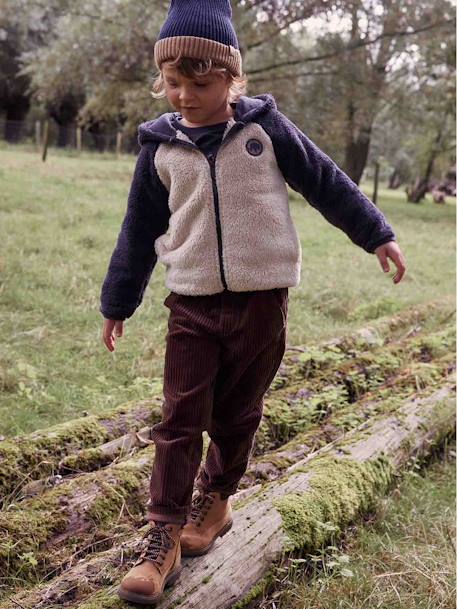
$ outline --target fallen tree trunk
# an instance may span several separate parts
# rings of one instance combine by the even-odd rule
[[[157,397],[123,405],[101,415],[92,415],[54,426],[50,429],[36,431],[31,434],[0,441],[0,507],[26,483],[46,476],[55,474],[61,459],[84,447],[93,447],[121,436],[128,432],[136,431],[146,424],[151,425],[159,421],[161,417],[161,399]]]
[[[149,490],[149,478],[154,455],[153,445],[130,458],[100,471],[68,479],[36,499],[23,501],[12,509],[0,512],[0,529],[6,542],[6,550],[0,546],[0,575],[7,580],[14,577],[21,569],[24,577],[42,575],[69,568],[77,557],[84,556],[96,547],[103,549],[131,534],[141,522]],[[390,379],[390,392],[382,391],[382,399],[361,401],[335,411],[325,424],[319,423],[299,434],[298,438],[281,449],[252,460],[239,488],[245,488],[265,479],[272,480],[281,475],[288,465],[302,458],[307,454],[342,435],[346,430],[354,427],[374,414],[393,412],[397,408],[400,396],[413,391],[417,382],[417,370],[408,369],[407,384],[402,376],[402,387],[396,385]],[[27,571],[22,562],[21,557],[31,552],[37,562]],[[433,373],[440,369],[440,375],[447,374],[448,364],[446,356],[441,367],[438,360],[434,362]],[[426,374],[431,375],[427,364],[423,363]],[[14,546],[15,552],[12,556],[9,548]],[[205,436],[205,450],[209,441]],[[382,389],[378,385],[377,394]]]
[[[435,359],[431,367],[419,365],[415,372],[417,389],[427,386],[429,376],[435,372],[438,379],[446,373],[446,361],[442,361],[443,353],[451,358],[455,349],[455,335],[453,326],[436,333],[416,336],[412,340],[392,342],[384,349],[366,353],[351,352],[350,356],[338,358],[335,368],[326,369],[324,374],[319,376],[315,368],[316,384],[311,388],[303,388],[301,361],[289,367],[288,383],[275,391],[269,390],[266,395],[263,420],[257,432],[252,456],[259,456],[286,443],[309,424],[313,424],[316,420],[323,421],[328,415],[344,409],[354,402],[354,395],[359,400],[365,398],[373,390],[380,392],[396,383],[402,364],[418,359],[428,363]],[[65,457],[59,462],[56,473],[52,476],[28,483],[17,491],[16,501],[43,493],[47,489],[63,483],[64,476],[97,470],[132,455],[136,449],[152,444],[149,427],[145,427],[137,432],[132,432],[99,446],[83,449]],[[409,365],[406,370],[406,389],[410,386],[408,375]]]
[[[6,499],[13,500],[20,494],[20,489],[26,484],[44,477],[59,476],[71,469],[90,471],[107,464],[107,452],[98,452],[98,446],[116,439],[125,434],[137,431],[146,425],[152,425],[160,420],[162,399],[162,379],[157,379],[151,385],[151,393],[156,395],[147,400],[125,404],[103,414],[84,417],[26,435],[0,441],[0,508]],[[288,384],[288,377],[297,371],[297,359],[303,377],[310,378],[319,370],[325,369],[336,359],[335,350],[339,350],[341,358],[350,350],[374,349],[386,343],[410,324],[420,324],[436,317],[445,319],[454,312],[452,298],[442,298],[432,302],[413,306],[395,316],[381,319],[349,335],[307,348],[288,347],[281,367],[271,386],[271,393]],[[262,452],[276,445],[265,446],[261,445],[262,429],[257,438],[256,450]],[[88,449],[78,461],[73,455],[81,449]],[[417,328],[411,328],[407,334],[415,333]],[[289,440],[281,437],[280,442]]]
[[[227,608],[243,598],[284,552],[296,548],[315,549],[325,542],[330,530],[341,529],[375,501],[378,494],[385,492],[391,478],[412,457],[426,453],[455,427],[455,385],[448,383],[428,397],[411,399],[390,416],[377,415],[333,444],[318,451],[290,467],[279,480],[254,489],[249,496],[235,502],[235,523],[232,531],[217,543],[209,556],[183,560],[184,568],[179,581],[158,605],[160,609],[170,608],[178,603],[187,608],[211,606],[217,609]],[[46,585],[13,597],[24,608],[46,609],[56,604],[84,609],[118,607],[115,592],[119,580],[130,564],[125,564],[126,558],[133,557],[139,537],[92,558],[88,557]],[[0,609],[12,609],[18,605],[6,602]],[[90,594],[90,600],[84,600]]]
[[[283,362],[288,372],[280,371],[278,387],[267,392],[262,423],[256,435],[253,451],[254,456],[273,450],[287,442],[306,426],[326,417],[328,412],[334,412],[363,397],[373,389],[382,390],[382,383],[391,384],[403,363],[417,359],[428,362],[439,357],[444,353],[455,351],[455,339],[453,326],[446,330],[424,335],[408,333],[408,338],[389,342],[385,347],[378,347],[372,351],[361,352],[353,348],[343,353],[334,344],[300,350],[300,355],[292,354]],[[151,443],[149,427],[144,427],[138,432],[132,432],[96,447],[85,448],[65,457],[59,462],[53,475],[41,480],[28,483],[16,491],[16,501],[35,495],[46,489],[62,483],[64,476],[71,474],[97,470],[117,460],[127,457],[136,449]],[[303,387],[304,377],[309,382],[309,386]],[[422,377],[425,368],[418,372],[418,378]]]
[[[177,600],[186,608],[210,606],[215,609],[227,609],[245,596],[284,552],[300,548],[310,551],[322,546],[334,532],[344,528],[362,512],[374,507],[378,495],[386,491],[393,475],[413,456],[429,452],[431,444],[437,443],[455,427],[455,388],[448,385],[428,398],[407,403],[394,415],[369,421],[332,446],[323,448],[315,455],[293,465],[285,478],[265,486],[256,495],[249,497],[241,508],[236,510],[234,528],[217,546],[212,553],[186,564],[178,583],[165,600],[157,605],[161,609],[171,608]],[[89,609],[88,602],[76,606],[80,609]],[[103,599],[105,592],[100,592],[99,599]],[[208,583],[202,583],[203,576]]]
[[[293,439],[295,435],[310,425],[324,421],[329,415],[363,399],[372,392],[381,392],[394,382],[401,371],[412,369],[416,362],[417,390],[442,378],[443,369],[439,363],[441,358],[448,357],[451,364],[455,350],[455,331],[451,324],[446,329],[428,334],[404,338],[366,352],[361,352],[354,348],[344,352],[335,347],[317,350],[313,347],[302,354],[296,355],[293,364],[289,364],[289,375],[287,383],[279,390],[266,392],[264,415],[254,441],[253,455],[257,456],[273,450]],[[447,364],[443,360],[444,372]]]
[[[244,489],[260,482],[275,480],[281,476],[287,468],[325,446],[337,441],[345,434],[364,422],[368,421],[374,415],[394,413],[399,404],[407,399],[411,399],[412,390],[417,381],[418,367],[414,367],[400,371],[397,376],[385,384],[392,390],[389,394],[384,390],[384,386],[377,389],[383,393],[383,398],[375,397],[377,393],[367,395],[362,401],[348,405],[344,408],[329,415],[326,420],[298,434],[290,441],[277,449],[251,459],[250,465],[239,484],[239,489]],[[455,379],[455,361],[448,366],[446,361],[442,369],[441,381]],[[426,386],[421,391],[421,395],[425,396],[436,390],[436,385]]]

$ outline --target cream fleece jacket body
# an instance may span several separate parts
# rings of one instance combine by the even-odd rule
[[[247,291],[297,286],[300,281],[302,254],[299,238],[290,214],[286,183],[299,192],[333,224],[345,232],[352,241],[370,253],[381,244],[395,239],[394,233],[384,216],[337,165],[279,111],[271,94],[252,97],[242,96],[234,106],[234,117],[229,120],[215,158],[205,156],[185,133],[172,127],[171,119],[177,113],[167,113],[155,120],[141,124],[139,128],[140,151],[129,196],[127,211],[102,289],[100,311],[109,319],[124,319],[131,316],[140,303],[156,262],[162,262],[166,268],[166,285],[169,290],[186,295],[210,295],[224,290]]]

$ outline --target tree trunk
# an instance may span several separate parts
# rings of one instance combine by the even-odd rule
[[[65,147],[70,143],[72,133],[71,129],[75,124],[79,109],[83,102],[82,96],[75,96],[72,94],[67,94],[59,103],[50,107],[49,114],[54,120],[58,127],[57,141],[56,143],[57,147]]]
[[[389,177],[388,184],[388,188],[391,189],[397,189],[401,186],[402,182],[402,180],[400,176],[400,171],[399,173],[398,169],[394,169],[390,176]]]
[[[362,176],[367,161],[369,150],[371,134],[371,125],[363,128],[355,140],[351,139],[347,143],[345,149],[345,154],[342,168],[353,181],[358,185]]]
[[[152,425],[161,419],[161,398],[157,397],[149,400],[125,404],[100,415],[92,415],[57,425],[47,430],[39,430],[27,435],[0,441],[0,500],[1,504],[8,500],[7,494],[18,492],[23,485],[33,480],[37,480],[49,475],[54,475],[62,459],[85,447],[92,448],[130,432],[138,431],[144,424]],[[157,384],[157,394],[159,390],[159,384]]]
[[[411,185],[406,189],[407,199],[408,202],[419,203],[425,196],[429,189],[429,184],[432,174],[435,161],[440,152],[440,144],[446,122],[447,116],[445,115],[442,123],[439,128],[431,149],[429,155],[423,176],[418,176],[412,186]]]

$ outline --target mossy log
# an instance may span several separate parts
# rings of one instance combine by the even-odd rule
[[[235,503],[234,527],[222,540],[218,540],[210,554],[202,557],[183,560],[184,569],[179,580],[158,605],[158,609],[167,609],[180,605],[187,608],[211,605],[216,609],[232,607],[246,595],[284,553],[294,549],[315,550],[364,512],[374,506],[378,496],[386,491],[392,478],[410,459],[427,453],[455,428],[455,384],[447,383],[425,399],[417,397],[404,403],[395,413],[376,415],[337,441],[291,466],[279,480],[265,484]],[[69,606],[80,609],[111,609],[124,607],[114,592],[120,579],[130,566],[141,534],[141,529],[137,537],[93,557],[89,556],[46,584],[19,594],[0,605],[1,609],[12,609],[16,607],[43,609],[57,606]]]
[[[340,439],[344,434],[370,419],[371,417],[382,413],[386,415],[395,411],[404,400],[409,399],[416,393],[418,375],[423,376],[425,366],[420,365],[401,370],[395,379],[389,379],[389,390],[384,390],[367,394],[362,400],[347,405],[343,408],[330,413],[326,419],[313,425],[294,436],[292,440],[274,450],[252,457],[249,466],[239,484],[240,489],[248,488],[255,484],[276,479],[282,475],[287,468],[327,445]],[[455,379],[455,361],[450,364],[447,358],[443,358],[441,369],[436,361],[434,371],[441,370],[439,383],[446,380]],[[426,396],[436,390],[436,384],[422,386],[420,395]]]
[[[19,571],[24,578],[44,575],[67,568],[75,559],[93,551],[94,547],[106,548],[132,533],[134,527],[140,525],[148,493],[148,482],[155,448],[151,446],[128,459],[98,472],[69,478],[37,498],[24,501],[0,513],[0,525],[5,541],[0,548],[0,575],[7,579],[16,576]],[[265,479],[271,480],[280,476],[287,466],[327,443],[373,415],[391,412],[398,407],[400,397],[415,389],[417,369],[402,377],[402,388],[390,381],[390,394],[384,390],[377,400],[358,401],[332,413],[328,421],[315,423],[282,449],[253,460],[240,484],[240,488],[245,488]],[[23,556],[32,555],[36,564],[24,563]],[[440,370],[442,375],[448,370],[448,364],[446,356]],[[440,367],[434,361],[434,371]],[[146,436],[141,442],[149,443]],[[206,449],[208,437],[204,439]],[[16,552],[11,553],[12,546]]]
[[[129,456],[134,453],[134,449],[141,448],[153,444],[151,437],[151,426],[141,428],[138,432],[131,432],[111,441],[94,448],[90,448],[79,450],[75,454],[67,456],[58,463],[57,472],[55,475],[28,483],[21,488],[21,494],[20,499],[24,499],[41,494],[48,488],[59,485],[63,482],[65,476],[79,474],[96,470]]]
[[[293,357],[294,361],[287,361],[287,373],[280,372],[283,377],[277,376],[266,396],[263,419],[255,438],[253,454],[260,455],[275,449],[289,441],[298,433],[310,425],[324,420],[332,413],[339,411],[375,392],[380,396],[390,393],[390,387],[397,382],[399,373],[404,373],[407,386],[410,371],[414,370],[417,391],[438,381],[454,366],[455,340],[455,329],[450,323],[446,328],[424,335],[420,334],[396,340],[367,352],[353,348],[342,351],[336,346],[321,348],[319,352],[312,347]],[[273,386],[281,379],[281,388]]]
[[[73,478],[35,498],[29,499],[0,512],[0,578],[6,581],[20,574],[25,580],[67,568],[74,560],[96,548],[109,547],[120,533],[131,531],[134,524],[139,525],[143,520],[145,498],[147,483],[153,463],[154,447],[149,447],[127,461],[115,464],[108,468]],[[24,563],[23,555],[33,555],[33,564]]]
[[[295,362],[295,367],[289,366],[287,382],[275,391],[269,390],[265,399],[264,416],[254,444],[253,456],[261,456],[266,451],[270,453],[287,442],[309,424],[312,428],[316,421],[321,422],[324,432],[331,429],[332,425],[324,425],[324,419],[338,412],[347,411],[349,428],[353,428],[354,404],[353,394],[357,394],[358,403],[373,391],[388,400],[393,386],[410,392],[410,386],[415,384],[417,389],[425,388],[431,381],[435,382],[448,373],[455,362],[452,358],[455,351],[455,333],[452,326],[438,332],[417,337],[408,341],[390,342],[386,348],[370,354],[353,352],[337,359],[336,368],[325,369],[325,373],[319,376],[315,368],[316,383],[309,387],[303,387],[302,374],[302,362]],[[58,463],[55,473],[51,476],[30,482],[16,491],[16,501],[41,494],[47,489],[62,483],[65,476],[94,471],[133,454],[135,450],[152,443],[150,435],[151,428],[147,426],[95,447],[85,448],[65,457]],[[399,368],[405,361],[409,364],[416,358],[427,361],[418,363],[415,369],[409,365],[405,368]],[[363,410],[357,409],[359,423],[369,415]],[[399,382],[399,374],[404,374],[403,382]],[[344,418],[338,425],[344,425]]]
[[[455,334],[452,325],[442,330],[423,335],[417,330],[413,333],[408,331],[408,337],[385,340],[385,346],[372,347],[371,351],[361,351],[346,341],[344,351],[333,342],[318,346],[311,346],[287,354],[273,383],[266,396],[263,420],[256,435],[253,451],[254,456],[273,450],[287,442],[306,426],[323,420],[327,415],[361,399],[372,390],[383,391],[383,385],[391,385],[402,365],[416,359],[431,365],[419,365],[417,372],[417,389],[421,388],[440,377],[439,363],[433,360],[455,352]],[[51,462],[54,467],[53,473],[40,481],[33,481],[15,490],[16,501],[28,496],[33,496],[45,488],[60,484],[64,475],[97,470],[120,458],[128,456],[129,452],[148,443],[149,427],[144,427],[139,432],[133,431],[101,445],[88,447],[66,455],[57,464],[48,453],[47,467]],[[4,479],[10,471],[10,484],[21,473],[6,462],[3,473]],[[160,416],[155,410],[150,418],[154,419]],[[155,400],[160,404],[160,397]]]
[[[146,425],[152,425],[161,419],[161,399],[157,396],[150,399],[125,404],[100,415],[90,415],[26,435],[0,441],[0,506],[4,505],[6,499],[12,500],[23,486],[31,481],[58,474],[60,461],[84,447],[91,449],[125,434],[137,431]],[[152,386],[158,387],[159,382],[153,381]]]
[[[99,451],[98,447],[122,436],[139,430],[146,425],[151,425],[160,420],[162,399],[162,379],[155,379],[151,384],[151,399],[124,404],[101,415],[90,415],[26,435],[0,441],[0,507],[6,499],[16,499],[25,484],[47,477],[54,483],[60,482],[60,476],[69,470],[78,471],[87,471],[106,465],[109,460],[109,451]],[[272,392],[288,384],[288,377],[297,377],[297,359],[302,377],[311,377],[316,369],[322,370],[338,362],[338,351],[340,356],[354,349],[360,352],[381,346],[402,332],[405,327],[415,324],[414,328],[409,328],[408,335],[414,335],[424,323],[438,325],[453,313],[453,301],[449,298],[442,298],[432,302],[411,307],[392,317],[382,318],[349,335],[304,348],[288,346],[283,363],[271,387]],[[286,436],[264,445],[262,431],[259,431],[255,449],[257,453],[276,447],[291,438]],[[83,451],[78,458],[77,451]],[[301,353],[298,359],[295,352]]]
[[[186,561],[179,581],[163,600],[157,604],[158,609],[170,609],[179,605],[187,609],[208,606],[215,609],[227,609],[242,605],[243,600],[266,574],[274,563],[286,552],[298,549],[312,551],[320,547],[358,517],[362,513],[374,508],[379,497],[387,491],[392,479],[411,458],[429,452],[430,446],[449,434],[455,425],[454,405],[455,401],[455,388],[447,386],[426,399],[418,399],[406,404],[394,415],[371,420],[334,445],[323,449],[315,456],[291,467],[285,476],[275,483],[270,483],[237,507],[235,511],[234,528],[217,545],[209,555]],[[118,606],[111,589],[100,591],[88,600],[75,605],[78,609],[95,609],[98,603],[107,609]]]

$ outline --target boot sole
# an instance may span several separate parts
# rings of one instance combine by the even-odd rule
[[[233,520],[230,520],[216,535],[209,545],[203,548],[194,550],[189,549],[187,550],[181,546],[181,556],[186,557],[200,556],[205,554],[209,552],[209,551],[213,546],[218,537],[222,537],[231,529],[233,524]]]
[[[153,595],[146,596],[124,590],[119,588],[117,592],[119,597],[123,600],[134,602],[140,604],[148,604],[153,603],[159,600],[162,596],[165,588],[172,585],[178,579],[180,575],[182,570],[182,565],[167,575],[165,579],[162,591]]]

